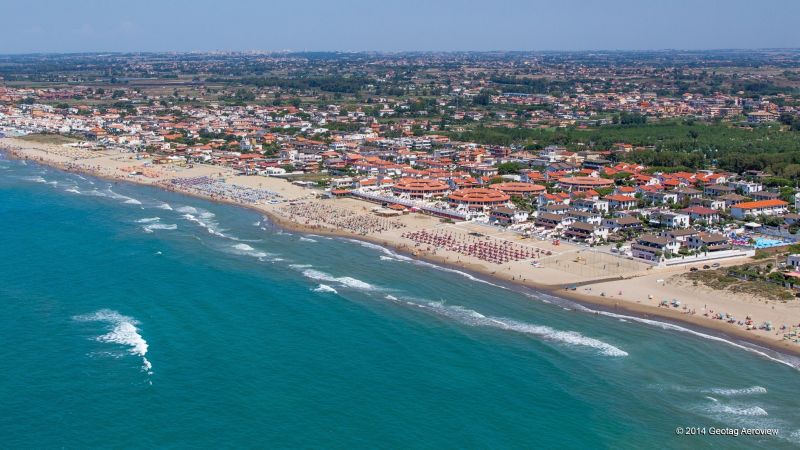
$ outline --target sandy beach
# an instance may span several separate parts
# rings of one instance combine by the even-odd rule
[[[800,345],[783,338],[785,333],[776,327],[800,324],[800,305],[763,299],[750,294],[715,291],[681,277],[690,267],[654,268],[646,264],[574,245],[527,238],[495,227],[473,223],[447,223],[435,217],[414,213],[393,217],[379,217],[372,211],[377,205],[351,198],[321,199],[318,191],[298,186],[280,178],[238,175],[229,168],[199,164],[184,167],[167,164],[155,165],[142,155],[111,150],[94,150],[8,138],[0,139],[0,147],[12,157],[32,160],[65,170],[85,173],[104,178],[156,186],[216,201],[230,203],[258,210],[280,226],[302,232],[333,235],[368,241],[413,257],[546,292],[583,303],[599,305],[606,310],[643,317],[658,317],[725,334],[785,353],[800,355]],[[749,315],[756,324],[771,322],[776,330],[747,330],[737,323]],[[274,200],[255,200],[240,193],[257,192]],[[728,314],[736,318],[736,324],[713,318],[718,313]],[[680,306],[659,306],[664,301],[680,300]],[[724,262],[729,265],[740,264],[746,259],[740,258]],[[199,180],[193,188],[184,180]],[[540,268],[531,264],[532,258],[539,261]],[[574,291],[564,288],[576,284]]]

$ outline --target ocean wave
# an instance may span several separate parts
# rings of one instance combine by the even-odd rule
[[[313,289],[314,292],[321,292],[338,294],[337,290],[334,288],[328,285],[324,284],[319,284],[317,288]]]
[[[79,195],[83,194],[81,192],[81,191],[76,188],[78,187],[72,187],[65,189],[65,192],[73,193]]]
[[[121,200],[123,204],[142,205],[141,201],[131,197],[117,193],[111,189],[110,185],[106,190],[109,197],[117,200]]]
[[[767,393],[767,389],[763,387],[759,386],[753,386],[745,388],[738,389],[724,388],[712,388],[703,390],[704,393],[708,393],[715,394],[723,396],[742,396]]]
[[[433,268],[445,272],[454,273],[476,282],[486,284],[503,289],[508,289],[505,287],[474,276],[466,272],[448,267],[435,264],[403,255],[393,251],[383,246],[369,242],[346,238],[342,239],[362,246],[368,248],[382,252],[385,256],[380,257],[381,260],[388,261],[394,261],[405,262],[425,267]]]
[[[610,317],[619,318],[623,318],[632,321],[649,325],[670,331],[675,331],[689,334],[706,339],[724,343],[729,345],[758,355],[774,362],[777,362],[800,371],[800,360],[784,355],[780,357],[775,357],[764,351],[720,337],[704,333],[666,322],[619,314],[606,311],[596,310],[591,309],[579,304],[574,303],[575,307],[580,310]]]
[[[247,244],[241,243],[236,244],[231,246],[234,251],[234,253],[241,254],[254,257],[260,259],[269,256],[267,253],[258,250]]]
[[[156,223],[152,223],[143,226],[142,228],[146,231],[145,232],[151,233],[155,230],[177,230],[177,224],[166,224]]]
[[[300,236],[302,237],[299,238],[300,241],[306,242],[317,243],[315,242],[319,242],[314,239]]]
[[[215,223],[208,221],[201,220],[201,219],[190,213],[185,213],[182,217],[189,221],[193,222],[206,230],[210,234],[220,237],[224,238],[228,238],[228,236],[217,229]]]
[[[371,291],[379,290],[379,288],[363,281],[350,277],[345,276],[343,277],[335,277],[327,273],[312,269],[306,269],[301,273],[308,278],[321,281],[326,281],[340,284],[340,285],[351,288],[360,290]]]
[[[313,267],[313,265],[309,264],[290,264],[288,267],[295,269],[300,269]]]
[[[143,218],[136,221],[138,223],[149,223],[156,222],[161,220],[160,217],[152,217],[148,218]]]
[[[40,176],[23,176],[25,177],[20,177],[24,180],[37,183],[43,183],[41,184],[47,183],[47,180]]]
[[[98,322],[105,323],[110,329],[108,333],[95,337],[96,341],[121,345],[127,347],[130,354],[142,357],[142,370],[152,375],[152,365],[146,357],[149,347],[147,342],[141,335],[137,326],[139,323],[136,319],[123,315],[116,311],[108,309],[103,309],[96,312],[85,315],[75,316],[74,319],[83,322]]]
[[[742,416],[769,416],[768,412],[759,406],[733,406],[717,403],[713,403],[705,409],[711,413],[716,413],[725,415]]]
[[[156,206],[156,208],[166,210],[173,210],[173,209],[170,204],[166,203],[162,203],[161,205]]]
[[[486,316],[474,310],[455,305],[448,305],[443,302],[420,302],[404,300],[400,300],[393,296],[387,294],[386,299],[397,302],[404,302],[408,305],[430,311],[440,316],[455,320],[466,325],[480,327],[487,327],[539,337],[546,340],[574,346],[588,347],[594,349],[607,356],[618,357],[628,356],[627,352],[617,347],[597,339],[586,336],[574,331],[562,331],[547,326],[528,323],[506,318]]]

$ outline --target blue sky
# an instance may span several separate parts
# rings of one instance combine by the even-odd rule
[[[800,47],[800,1],[796,0],[484,0],[406,0],[384,1],[285,0],[281,1],[233,0],[133,0],[124,2],[112,0],[6,0],[0,9],[3,20],[0,29],[0,53],[111,51],[293,50],[390,51],[421,50],[537,50],[691,49]]]

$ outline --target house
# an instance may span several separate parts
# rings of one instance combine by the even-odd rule
[[[679,202],[688,202],[694,199],[698,199],[702,196],[702,192],[696,189],[689,187],[681,187],[671,191],[676,194]]]
[[[555,214],[546,212],[539,212],[535,222],[535,227],[542,227],[547,229],[551,229],[560,228],[564,220],[564,216],[559,214]]]
[[[688,241],[691,237],[696,236],[700,233],[692,228],[687,228],[685,229],[675,229],[664,232],[662,235],[674,240],[678,242],[681,247],[688,247]]]
[[[610,218],[604,220],[603,225],[608,228],[613,232],[628,231],[638,231],[642,229],[642,222],[637,217],[625,215],[625,216]]]
[[[596,212],[577,210],[573,210],[568,213],[568,216],[572,218],[577,222],[583,222],[598,225],[602,224],[602,216],[600,213]]]
[[[579,198],[571,201],[571,206],[575,209],[583,211],[598,212],[605,214],[609,212],[609,202],[605,200],[599,200],[583,198]]]
[[[528,212],[522,210],[505,207],[497,207],[492,210],[489,217],[490,223],[493,223],[503,225],[508,225],[520,223],[527,221],[529,216]]]
[[[711,185],[705,186],[704,191],[705,194],[711,196],[723,196],[729,194],[735,193],[735,188],[727,185],[721,184],[713,184]]]
[[[692,236],[688,239],[688,247],[693,250],[698,250],[708,252],[720,251],[725,250],[729,250],[731,246],[727,237],[721,234],[713,233],[699,233],[698,235]]]
[[[650,234],[641,236],[631,246],[631,251],[633,257],[651,261],[660,261],[665,256],[674,254],[679,251],[680,245],[678,242],[665,236],[659,236]]]
[[[678,195],[673,191],[648,191],[644,193],[644,199],[649,202],[655,205],[660,205],[673,204],[677,203],[678,199]]]
[[[784,214],[788,211],[787,207],[788,203],[782,200],[776,199],[772,200],[764,200],[740,203],[735,205],[730,208],[732,217],[742,220],[747,216],[774,215],[779,215]]]
[[[729,186],[733,187],[736,191],[744,195],[750,195],[763,190],[763,185],[760,183],[742,180],[737,181],[729,182]]]
[[[701,206],[692,206],[687,208],[680,210],[681,213],[688,214],[692,222],[702,221],[706,224],[711,224],[719,222],[720,218],[718,211],[714,209]]]
[[[608,195],[604,197],[604,200],[608,201],[609,208],[613,210],[625,210],[632,209],[636,208],[638,200],[634,197],[632,197],[625,195]]]
[[[651,224],[659,226],[665,226],[671,228],[684,228],[688,227],[690,223],[690,219],[688,214],[671,212],[664,212],[660,211],[651,214],[649,220]]]
[[[578,241],[590,243],[594,243],[608,238],[608,229],[602,226],[578,221],[566,227],[568,228],[563,233],[564,237]]]
[[[800,270],[800,254],[790,254],[787,259],[787,265],[796,271]]]
[[[732,194],[727,194],[722,196],[718,196],[716,200],[723,200],[727,208],[729,208],[736,204],[745,202],[750,200],[750,198],[734,193],[730,193]]]
[[[769,191],[759,191],[752,194],[751,196],[755,201],[764,200],[774,200],[779,198],[780,196],[778,193]]]

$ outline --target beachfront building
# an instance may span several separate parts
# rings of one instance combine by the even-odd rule
[[[505,207],[495,207],[490,214],[490,223],[507,226],[508,225],[526,222],[529,216],[528,212],[522,210]]]
[[[768,216],[785,214],[789,210],[787,209],[788,203],[782,200],[776,199],[738,203],[730,208],[731,214],[734,218],[742,220],[749,216]]]
[[[492,188],[499,190],[513,197],[534,198],[546,191],[545,186],[528,183],[518,182],[506,182],[508,183],[503,183],[492,185]]]
[[[434,179],[426,179],[402,178],[395,183],[392,190],[397,197],[416,199],[428,199],[436,197],[443,197],[450,191],[450,187],[447,183]]]
[[[457,190],[448,195],[448,199],[451,207],[458,208],[466,208],[470,210],[483,210],[498,206],[504,206],[510,201],[511,197],[507,194],[499,190],[486,188],[466,188]]]
[[[576,176],[574,177],[563,177],[558,179],[558,183],[561,188],[571,191],[583,191],[609,188],[614,186],[614,180],[588,176]]]
[[[650,234],[641,236],[631,246],[631,252],[633,257],[645,260],[658,262],[665,256],[674,254],[678,252],[680,248],[680,242],[665,236],[659,236]]]
[[[710,252],[726,250],[732,249],[727,237],[721,234],[713,233],[706,233],[702,232],[688,238],[687,245],[689,249]]]
[[[566,227],[563,233],[564,237],[575,241],[589,243],[595,243],[608,238],[609,230],[605,227],[596,224],[579,221],[577,221]]]

